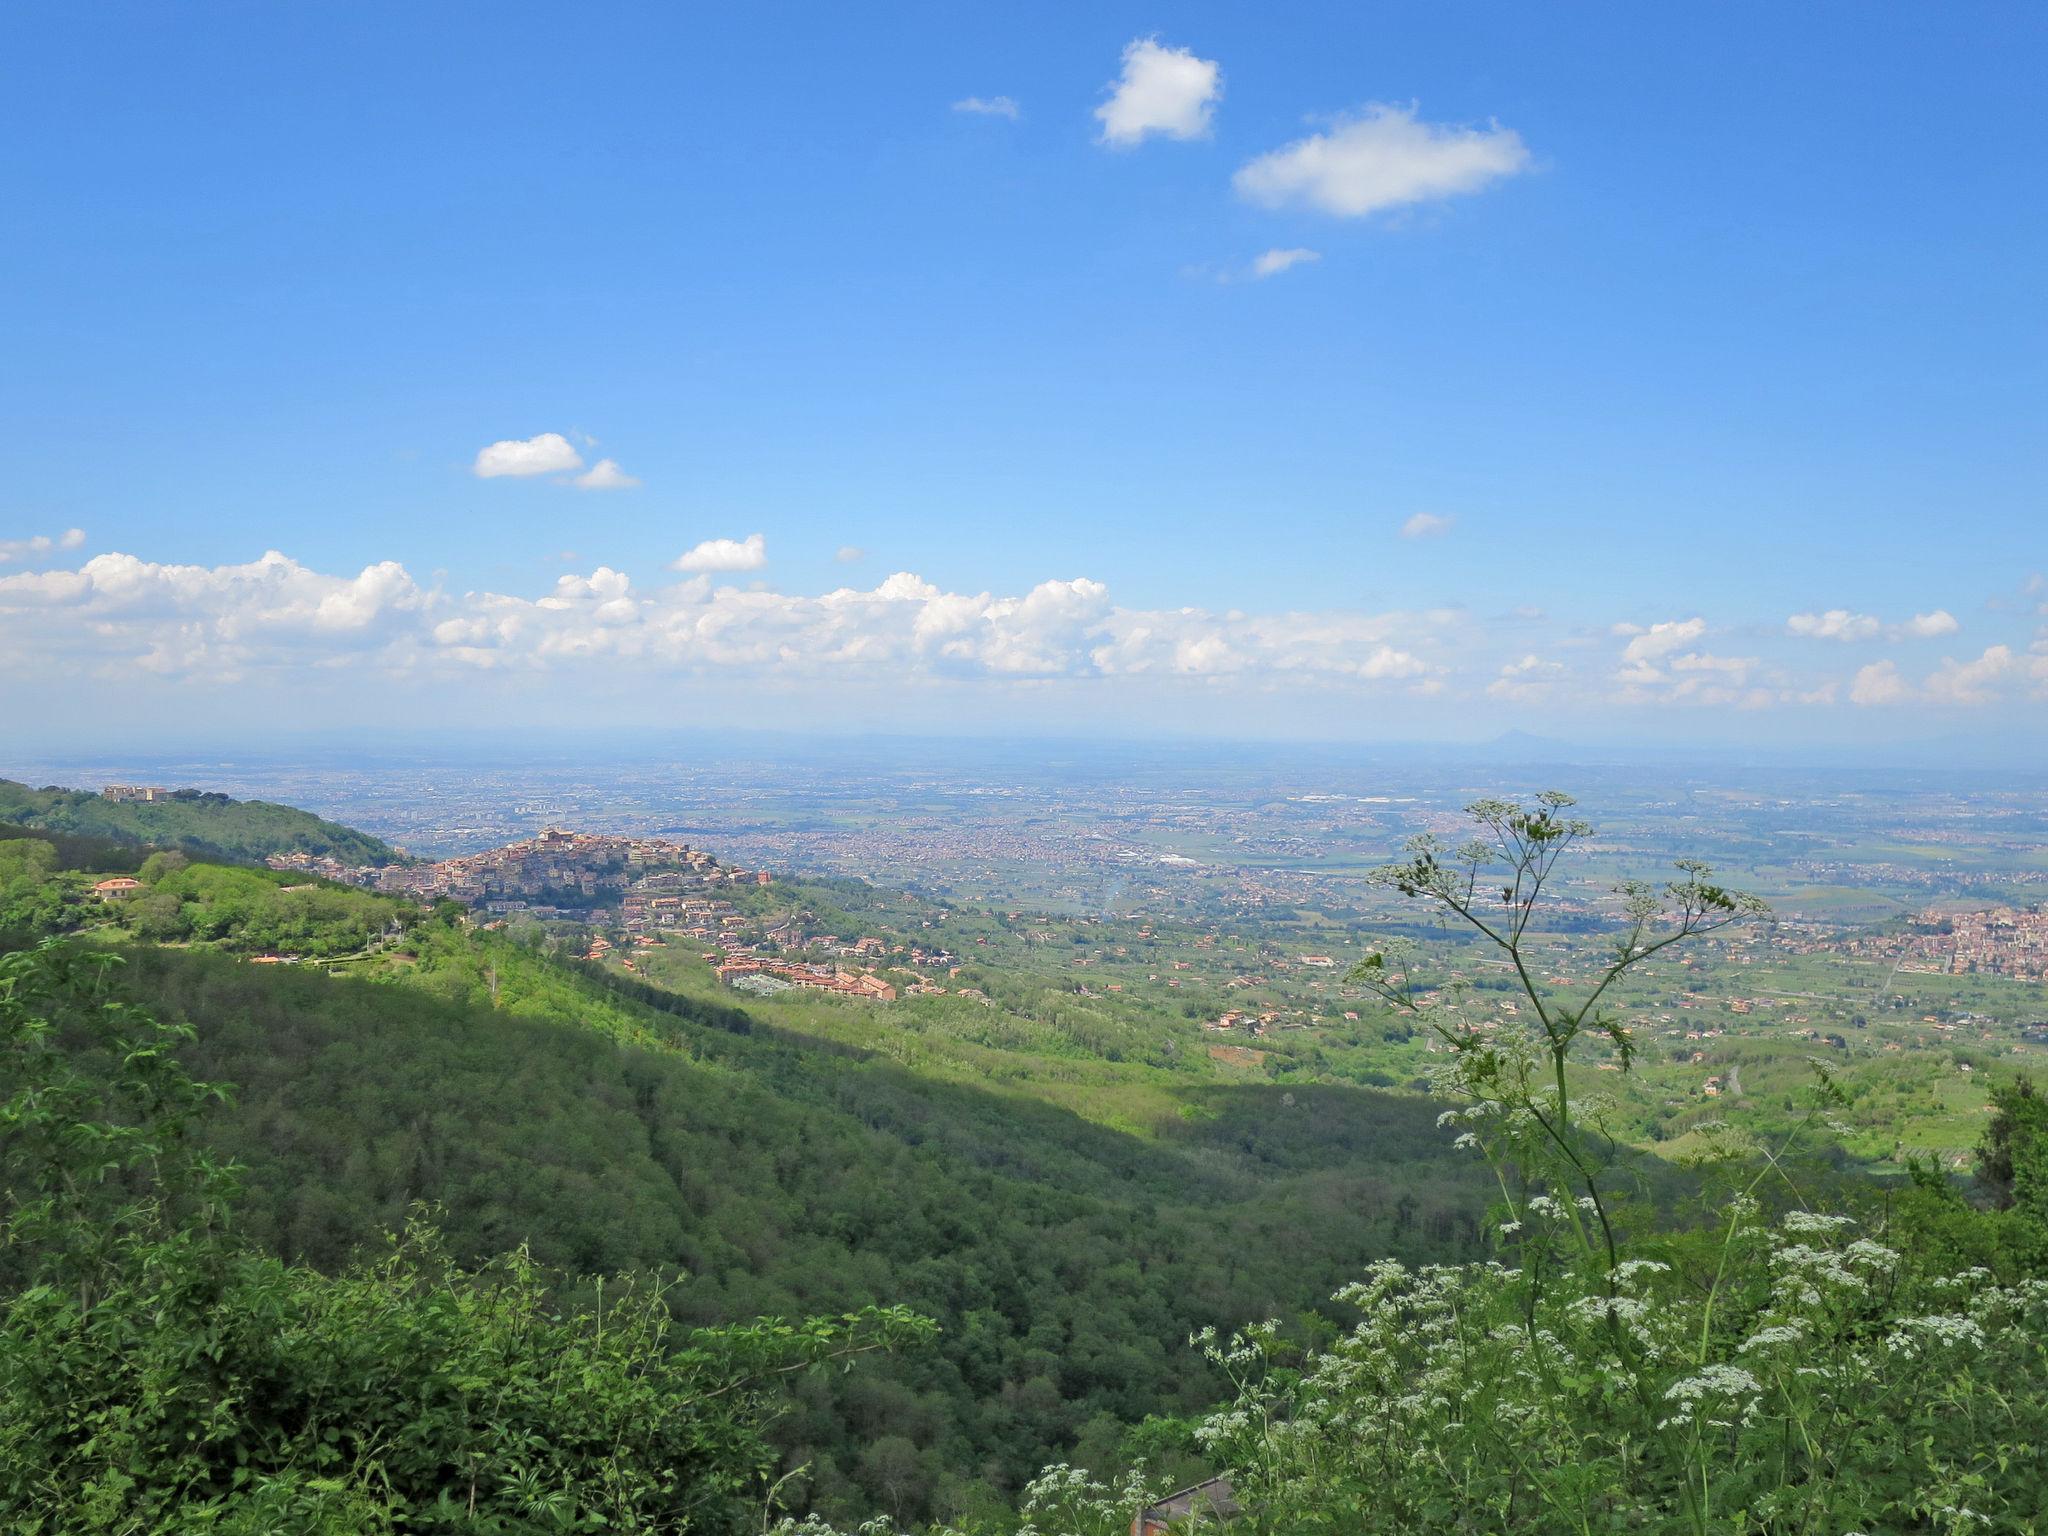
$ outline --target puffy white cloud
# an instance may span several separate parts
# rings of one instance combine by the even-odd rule
[[[1019,104],[1008,96],[999,95],[991,97],[970,96],[952,103],[952,111],[963,114],[1000,117],[1014,121],[1021,116]]]
[[[481,478],[526,477],[579,470],[583,465],[582,457],[568,439],[559,433],[547,432],[525,440],[499,440],[478,451],[472,467],[472,473]]]
[[[29,634],[17,648],[46,664],[121,662],[164,673],[199,671],[231,679],[252,666],[306,664],[373,649],[405,634],[434,601],[396,561],[377,562],[351,577],[318,573],[273,550],[252,563],[211,567],[155,563],[117,552],[95,556],[74,571],[54,570],[0,578],[0,639],[14,639],[24,626]]]
[[[1860,667],[1850,683],[1849,698],[1854,705],[1866,707],[1880,707],[1906,703],[1912,696],[1912,689],[1901,675],[1895,663],[1888,659]]]
[[[1624,622],[1612,626],[1611,633],[1627,639],[1614,680],[1621,686],[1613,701],[1625,704],[1724,706],[1747,709],[1763,708],[1787,698],[1785,690],[1756,680],[1764,665],[1758,657],[1724,655],[1690,648],[1708,632],[1705,620],[1696,616],[1690,619],[1661,621],[1646,627]]]
[[[670,569],[688,573],[733,573],[760,569],[766,564],[765,541],[763,534],[755,533],[742,540],[716,538],[701,542],[672,562]]]
[[[1413,107],[1374,103],[1320,133],[1313,134],[1250,161],[1237,172],[1233,183],[1242,197],[1268,207],[1303,205],[1343,217],[1361,217],[1386,209],[1470,193],[1527,168],[1531,157],[1518,133],[1495,124],[1480,129],[1420,122]]]
[[[1977,658],[1966,663],[1946,658],[1940,668],[1928,677],[1924,686],[1927,698],[1934,704],[1973,706],[1990,702],[1993,696],[1990,684],[2011,670],[2015,664],[2014,653],[2006,645],[1991,645]]]
[[[446,680],[480,668],[508,679],[549,673],[559,681],[518,686],[583,688],[585,679],[735,678],[777,686],[1076,686],[1097,682],[1210,690],[1235,698],[1286,691],[1459,696],[1510,707],[1816,707],[1834,702],[1959,709],[2048,687],[2048,631],[2031,657],[2018,642],[1906,672],[1888,658],[1841,679],[1779,670],[1771,657],[1723,652],[1703,616],[1613,626],[1610,638],[1590,637],[1539,618],[1481,621],[1463,610],[1262,612],[1120,606],[1105,584],[1076,573],[1003,592],[949,591],[909,571],[815,593],[785,593],[727,578],[765,565],[765,537],[707,540],[679,561],[684,573],[642,584],[617,567],[561,567],[523,591],[450,594],[418,581],[395,560],[328,575],[274,551],[246,564],[176,566],[115,552],[82,559],[75,569],[12,566],[0,578],[0,671],[16,679],[101,673],[223,680],[269,675],[297,685],[327,667]],[[1575,639],[1608,648],[1614,670],[1568,660]]]
[[[1795,614],[1787,619],[1787,629],[1790,634],[1806,638],[1847,642],[1865,641],[1883,635],[1892,639],[1935,638],[1956,632],[1960,626],[1954,616],[1942,609],[1915,615],[1906,621],[1887,625],[1875,617],[1842,609],[1832,609],[1824,612]]]
[[[1220,66],[1215,61],[1199,59],[1190,50],[1165,47],[1155,37],[1133,40],[1123,51],[1121,77],[1110,87],[1111,95],[1094,113],[1102,125],[1100,142],[1126,148],[1155,133],[1183,141],[1208,135],[1215,103],[1221,96]]]
[[[85,537],[83,529],[73,528],[54,538],[43,534],[21,539],[0,540],[0,564],[29,559],[57,550],[72,550],[83,545]]]
[[[1251,265],[1251,271],[1254,278],[1265,279],[1285,272],[1298,265],[1320,261],[1320,253],[1310,248],[1271,248],[1255,258]]]
[[[1898,627],[1905,637],[1918,638],[1935,638],[1956,632],[1960,626],[1954,616],[1945,610],[1937,609],[1929,613],[1917,614]]]
[[[573,484],[585,490],[618,490],[635,488],[642,484],[640,479],[624,472],[615,459],[603,458],[583,473],[574,477]]]
[[[1633,664],[1650,663],[1694,642],[1706,633],[1706,623],[1701,617],[1688,619],[1658,622],[1645,629],[1625,624],[1615,626],[1615,633],[1632,636],[1623,651],[1623,662]]]
[[[1441,536],[1449,531],[1456,521],[1454,516],[1421,511],[1413,514],[1402,523],[1399,532],[1403,539],[1421,539]]]
[[[1552,696],[1567,670],[1561,663],[1544,660],[1533,653],[1502,666],[1498,676],[1487,685],[1486,692],[1489,696],[1520,704],[1544,702]]]
[[[98,556],[75,569],[0,576],[0,655],[32,658],[38,669],[158,673],[224,681],[266,671],[294,678],[339,665],[450,678],[478,668],[509,676],[602,666],[611,677],[736,674],[798,684],[808,680],[1001,684],[1139,678],[1250,688],[1437,689],[1447,672],[1430,654],[1455,641],[1458,613],[1249,613],[1119,607],[1103,583],[1081,576],[1043,581],[1017,595],[948,592],[910,572],[897,572],[868,590],[848,586],[810,596],[720,584],[709,571],[644,590],[614,567],[564,573],[531,597],[484,591],[457,596],[423,588],[396,562],[380,562],[349,576],[327,576],[274,551],[251,563],[216,567],[159,565],[120,553]]]
[[[1866,706],[1887,706],[1913,703],[1937,707],[1976,707],[1992,702],[1998,696],[1993,684],[2022,665],[2008,645],[1988,646],[1978,657],[1964,662],[1948,657],[1916,687],[1902,675],[1895,662],[1887,659],[1865,666],[1856,673],[1849,690],[1852,703]]]

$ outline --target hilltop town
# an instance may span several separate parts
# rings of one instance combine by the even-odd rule
[[[677,902],[681,891],[747,883],[768,884],[769,873],[721,865],[711,854],[670,839],[585,833],[550,827],[537,836],[479,853],[418,865],[374,867],[345,865],[336,860],[294,852],[273,855],[265,861],[275,870],[308,874],[423,901],[449,899],[499,915],[518,912],[597,923],[647,918],[657,902]]]

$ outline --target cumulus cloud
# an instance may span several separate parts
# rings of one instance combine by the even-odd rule
[[[1549,699],[1566,673],[1566,668],[1560,663],[1543,659],[1533,653],[1503,666],[1496,678],[1487,685],[1486,692],[1489,696],[1518,704],[1542,703]]]
[[[1925,691],[1929,701],[1938,705],[1976,706],[1989,702],[1993,696],[1990,684],[2015,666],[2014,653],[2006,645],[1993,645],[1984,650],[1978,658],[1967,662],[1945,659],[1940,668],[1926,679]]]
[[[44,664],[112,658],[161,674],[200,671],[228,680],[252,666],[286,664],[348,655],[385,643],[407,632],[412,616],[426,611],[433,600],[396,561],[377,562],[351,577],[320,574],[273,550],[252,563],[212,567],[155,563],[117,552],[93,557],[78,568],[0,577],[0,639],[18,642],[23,626],[29,633],[19,649]]]
[[[1273,248],[1253,259],[1251,271],[1254,278],[1262,280],[1285,272],[1298,265],[1317,262],[1321,259],[1320,252],[1305,248]]]
[[[1111,97],[1095,110],[1101,125],[1100,142],[1117,147],[1134,146],[1153,133],[1184,141],[1209,134],[1215,102],[1222,96],[1219,63],[1196,57],[1190,49],[1165,47],[1155,38],[1133,40],[1123,51],[1121,77],[1109,87]]]
[[[47,535],[36,535],[22,539],[0,540],[0,564],[32,559],[55,550],[72,550],[83,545],[85,537],[83,529],[73,528],[54,538]]]
[[[1916,687],[1889,658],[1863,667],[1855,675],[1849,692],[1852,703],[1864,706],[1922,704],[1934,707],[1978,707],[1992,702],[1997,696],[1994,683],[2020,667],[2020,660],[2006,645],[1991,645],[1971,661],[1947,658]]]
[[[1843,609],[1795,614],[1787,619],[1787,629],[1790,634],[1806,638],[1847,642],[1865,641],[1883,635],[1892,639],[1935,638],[1953,633],[1960,627],[1953,615],[1942,609],[1916,615],[1900,623],[1884,624],[1876,617]]]
[[[1329,130],[1304,137],[1246,163],[1233,180],[1239,195],[1267,207],[1304,206],[1342,217],[1363,217],[1383,210],[1475,192],[1529,167],[1530,154],[1517,132],[1494,124],[1481,129],[1421,122],[1414,107],[1377,103],[1335,123]]]
[[[1623,662],[1634,664],[1653,662],[1698,640],[1707,631],[1705,622],[1700,616],[1685,620],[1662,621],[1644,628],[1628,624],[1615,625],[1615,634],[1631,637],[1623,651]]]
[[[583,467],[582,457],[568,439],[559,433],[547,432],[525,440],[499,440],[478,451],[472,467],[473,474],[480,478],[525,477],[573,471]]]
[[[620,490],[638,487],[642,482],[638,478],[624,472],[615,459],[603,458],[583,473],[574,477],[573,483],[580,488],[588,490]]]
[[[396,562],[381,562],[350,576],[327,576],[274,551],[247,565],[168,567],[121,554],[98,556],[76,569],[0,576],[0,654],[33,656],[36,665],[226,680],[265,670],[296,677],[306,669],[344,665],[451,678],[483,670],[513,675],[602,666],[612,675],[735,674],[779,679],[1034,683],[1149,677],[1199,686],[1435,690],[1446,672],[1430,653],[1454,641],[1455,613],[1252,613],[1119,607],[1104,584],[1083,576],[1045,580],[1017,594],[950,592],[905,571],[866,589],[845,587],[810,596],[718,583],[706,569],[648,589],[611,567],[562,574],[532,596],[483,591],[454,595],[422,587]]]
[[[1007,96],[999,95],[990,97],[971,96],[952,103],[952,111],[972,115],[1001,117],[1015,122],[1020,116],[1019,103]]]
[[[1904,636],[1914,638],[1935,638],[1956,632],[1960,626],[1954,616],[1945,610],[1937,609],[1929,613],[1915,615],[1899,627]]]
[[[672,562],[670,569],[688,573],[734,573],[760,569],[766,564],[765,541],[763,534],[755,533],[742,540],[716,538],[701,542]]]
[[[1895,663],[1888,659],[1866,665],[1857,671],[1850,684],[1849,697],[1854,705],[1866,707],[1880,707],[1905,703],[1912,697],[1912,690],[1901,675]]]
[[[1708,633],[1705,621],[1698,616],[1689,619],[1662,621],[1646,627],[1628,623],[1615,624],[1610,633],[1627,639],[1614,680],[1621,686],[1614,701],[1626,704],[1681,704],[1759,709],[1784,700],[1784,690],[1756,681],[1762,666],[1761,658],[1720,654],[1691,648]]]
[[[1438,537],[1448,532],[1455,523],[1454,516],[1421,511],[1412,515],[1403,522],[1398,532],[1403,539],[1418,539]]]
[[[525,590],[446,593],[389,560],[330,575],[273,551],[245,564],[176,566],[117,552],[79,559],[74,569],[15,565],[0,573],[0,671],[13,678],[118,675],[225,681],[268,675],[298,684],[324,667],[415,675],[444,684],[482,669],[511,679],[529,674],[603,678],[738,677],[784,685],[1066,686],[1111,679],[1247,695],[1299,690],[1425,695],[1440,691],[1511,707],[1816,707],[1834,703],[1960,710],[2048,688],[2048,631],[2033,655],[2011,644],[1906,670],[1889,657],[1842,677],[1789,674],[1762,656],[1729,653],[1701,615],[1614,626],[1606,638],[1526,626],[1490,633],[1463,610],[1246,612],[1121,606],[1102,582],[1074,573],[1001,592],[946,590],[910,571],[805,594],[727,579],[766,566],[765,536],[705,540],[648,586],[612,566],[556,568]],[[1613,670],[1558,659],[1575,638],[1608,648]],[[1515,635],[1512,652],[1489,645]]]

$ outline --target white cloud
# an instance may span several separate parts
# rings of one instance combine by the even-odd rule
[[[547,432],[525,440],[500,440],[478,451],[471,471],[480,478],[523,477],[572,471],[582,468],[583,460],[574,446],[560,433]]]
[[[1935,638],[1956,632],[1960,626],[1954,616],[1945,610],[1937,609],[1929,613],[1916,615],[1898,627],[1904,636],[1912,638]]]
[[[1020,117],[1019,103],[1007,96],[999,95],[991,97],[970,96],[952,103],[952,111],[965,114],[1002,117],[1014,121]]]
[[[1272,248],[1255,258],[1251,266],[1252,275],[1258,279],[1265,279],[1285,272],[1298,265],[1317,262],[1321,259],[1320,252],[1305,248]]]
[[[1895,663],[1888,659],[1862,667],[1851,682],[1850,696],[1853,703],[1866,706],[1886,706],[1917,703],[1935,707],[1975,707],[1990,703],[1998,696],[1992,685],[2021,664],[2010,648],[2004,645],[1990,645],[1974,660],[1960,661],[1949,657],[1917,687],[1904,677]]]
[[[1418,539],[1438,537],[1448,532],[1455,523],[1455,516],[1422,511],[1413,514],[1402,523],[1399,532],[1403,539]]]
[[[1758,657],[1730,656],[1690,648],[1708,632],[1702,617],[1683,620],[1661,621],[1645,627],[1629,623],[1614,624],[1610,633],[1627,639],[1614,680],[1621,686],[1612,700],[1624,704],[1721,706],[1748,709],[1762,708],[1786,699],[1785,690],[1756,681],[1763,664]]]
[[[624,472],[614,459],[604,458],[583,473],[575,477],[573,483],[578,487],[589,490],[614,490],[636,488],[642,483],[638,478]]]
[[[121,554],[98,556],[74,571],[25,572],[0,578],[0,655],[30,657],[40,671],[147,672],[220,682],[264,671],[291,678],[335,665],[456,678],[480,669],[508,675],[602,665],[610,676],[737,674],[789,682],[843,678],[889,684],[1026,683],[1131,678],[1260,690],[1311,688],[1436,690],[1446,673],[1430,652],[1453,639],[1459,613],[1249,613],[1120,607],[1102,583],[1081,576],[1043,581],[1018,595],[947,592],[911,572],[897,572],[868,590],[845,587],[813,596],[719,583],[704,571],[645,591],[616,568],[562,574],[531,597],[481,591],[453,596],[422,588],[394,561],[375,564],[352,576],[328,576],[274,552],[244,566],[160,566]]]
[[[85,537],[83,529],[71,528],[55,538],[45,535],[35,535],[27,538],[11,540],[0,540],[0,564],[29,559],[57,550],[72,550],[83,545]]]
[[[1155,133],[1182,140],[1205,137],[1210,129],[1214,104],[1221,96],[1220,66],[1214,61],[1198,59],[1190,50],[1168,48],[1152,38],[1133,40],[1123,51],[1121,77],[1110,88],[1111,96],[1094,113],[1102,125],[1100,142],[1126,148]]]
[[[1989,684],[2013,668],[2015,661],[2014,653],[2005,645],[1989,646],[1976,660],[1965,662],[1945,659],[1940,668],[1926,679],[1925,692],[1930,702],[1941,705],[1975,706],[1989,702],[1993,696]]]
[[[1851,681],[1849,696],[1854,705],[1866,707],[1880,707],[1905,703],[1912,697],[1912,689],[1901,676],[1895,663],[1888,659],[1864,666],[1858,670]]]
[[[1414,108],[1374,103],[1323,132],[1310,135],[1250,161],[1237,172],[1233,182],[1241,197],[1268,207],[1303,205],[1342,217],[1361,217],[1386,209],[1475,192],[1493,182],[1527,169],[1531,157],[1518,133],[1495,124],[1483,129],[1431,124],[1418,120]]]
[[[763,534],[755,533],[742,540],[719,538],[703,541],[673,561],[670,568],[677,571],[691,573],[727,573],[757,570],[766,565],[765,540]]]
[[[866,558],[867,552],[863,547],[852,545],[843,545],[835,552],[835,560],[840,563],[847,564],[856,563]]]
[[[198,672],[227,681],[253,666],[312,664],[374,648],[406,634],[414,615],[426,613],[435,600],[396,561],[377,562],[351,577],[320,574],[273,550],[248,564],[213,567],[160,564],[117,552],[95,556],[78,568],[0,577],[0,653],[18,648],[8,642],[26,624],[27,642],[17,647],[46,666],[105,658],[159,673]]]
[[[1623,651],[1623,660],[1628,663],[1649,663],[1690,644],[1705,634],[1706,624],[1702,618],[1696,617],[1682,621],[1662,621],[1643,629],[1628,625],[1616,625],[1616,632],[1633,636]]]
[[[1884,624],[1876,617],[1843,609],[1832,609],[1824,612],[1795,614],[1787,619],[1787,629],[1790,634],[1806,638],[1847,642],[1865,641],[1883,635],[1893,639],[1934,638],[1953,633],[1960,627],[1953,615],[1942,609],[1916,615],[1902,623]]]
[[[1489,696],[1519,704],[1540,703],[1550,698],[1567,671],[1563,664],[1528,654],[1518,660],[1504,665],[1495,679],[1489,683],[1485,691]]]
[[[1856,614],[1844,609],[1833,609],[1822,613],[1800,613],[1787,618],[1787,629],[1791,634],[1804,637],[1848,642],[1873,638],[1881,632],[1881,622],[1870,615]]]

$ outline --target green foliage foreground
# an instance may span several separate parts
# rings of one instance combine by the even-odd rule
[[[193,1080],[177,1062],[188,1033],[107,998],[108,957],[48,946],[0,958],[0,1215],[0,1525],[10,1532],[728,1532],[759,1524],[772,1459],[759,1434],[777,1378],[927,1336],[931,1326],[901,1309],[873,1309],[835,1319],[711,1330],[676,1327],[660,1286],[630,1280],[592,1285],[589,1305],[564,1307],[522,1251],[473,1272],[456,1267],[425,1224],[413,1223],[380,1257],[333,1277],[249,1249],[232,1230],[233,1171],[206,1156],[190,1133],[216,1091]]]

